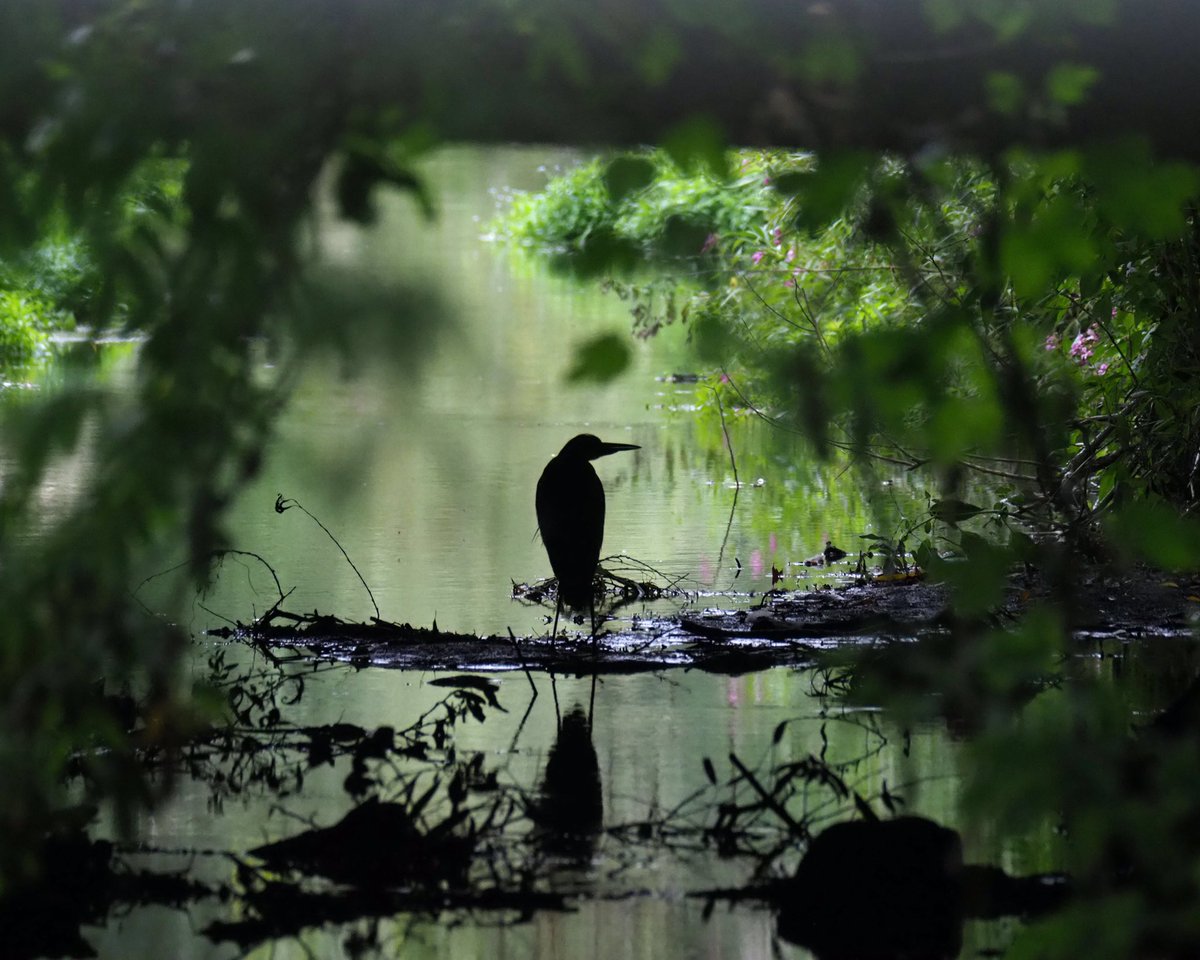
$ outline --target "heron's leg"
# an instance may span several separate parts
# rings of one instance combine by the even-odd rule
[[[556,717],[556,730],[561,728],[561,716],[557,694],[555,674],[550,670],[551,685]],[[552,630],[552,641],[556,638],[558,621],[562,606],[561,594],[556,594],[556,608],[554,622]]]

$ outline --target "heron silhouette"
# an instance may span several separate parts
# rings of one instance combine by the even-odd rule
[[[572,438],[546,466],[537,484],[536,509],[540,533],[558,584],[556,608],[552,637],[556,636],[558,619],[563,607],[589,610],[593,639],[595,635],[595,595],[593,584],[601,550],[605,515],[605,497],[602,484],[590,461],[621,451],[639,449],[638,445],[606,442],[591,434],[581,434]]]

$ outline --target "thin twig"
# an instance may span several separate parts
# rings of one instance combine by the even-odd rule
[[[746,408],[759,418],[770,425],[779,429],[798,434],[803,432],[788,425],[777,418],[773,418],[761,410],[747,397],[727,370],[723,366],[722,371],[723,380],[736,394]]]
[[[223,620],[228,624],[235,628],[241,628],[242,624],[223,615],[218,613],[210,608],[201,603],[197,603],[200,609],[212,616],[218,619]]]
[[[524,660],[519,641],[515,636],[510,626],[507,628],[509,637],[517,653],[518,659],[530,685],[532,692],[532,698],[536,699],[538,695],[538,690],[533,680],[528,667]]]
[[[246,556],[258,560],[271,573],[281,600],[285,597],[277,574],[269,562],[259,554],[249,551],[234,549],[213,550],[209,555],[210,560],[220,559],[227,555]],[[174,572],[190,564],[190,561],[183,561],[175,565],[146,577],[132,592],[132,596],[136,598],[141,589],[150,582]]]
[[[282,494],[277,494],[275,505],[276,513],[282,513],[292,507],[298,508],[318,525],[327,535],[339,550],[352,568],[367,592],[374,607],[377,618],[381,617],[380,609],[367,582],[335,536],[325,526],[319,519],[312,514],[297,501],[290,498],[285,499]]]
[[[722,402],[718,391],[714,388],[712,392],[717,404],[723,433],[727,448],[730,456],[732,472],[734,477],[735,487],[740,487],[740,485],[734,452],[732,444],[727,427]]]
[[[741,271],[740,278],[746,287],[762,305],[767,311],[788,325],[802,332],[804,328],[800,326],[771,304],[761,295],[753,283],[749,280],[750,275],[749,271]]]
[[[1093,322],[1100,326],[1109,340],[1120,356],[1129,373],[1132,385],[1134,389],[1138,389],[1141,385],[1138,378],[1137,373],[1131,361],[1122,348],[1118,338],[1112,333],[1106,321],[1093,315]]]
[[[526,722],[530,715],[537,697],[537,692],[535,687],[534,695],[530,700],[524,713],[517,727],[508,751],[510,755],[515,753],[518,741]],[[530,677],[530,682],[532,686],[532,680]]]
[[[723,556],[730,534],[735,513],[738,496],[740,492],[740,484],[733,447],[727,427],[722,402],[718,391],[714,388],[712,392],[717,404],[723,433],[727,448],[729,452],[734,479],[734,492],[724,535],[718,556],[717,569],[721,569],[723,562]]]

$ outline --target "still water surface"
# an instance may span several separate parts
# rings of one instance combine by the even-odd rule
[[[502,188],[535,189],[545,181],[544,168],[572,162],[572,154],[520,149],[442,151],[428,167],[441,215],[429,225],[405,197],[386,198],[379,223],[368,232],[331,223],[319,240],[330,262],[353,276],[430,286],[439,306],[396,319],[416,332],[358,362],[330,358],[310,364],[269,450],[262,476],[233,509],[229,526],[237,547],[267,557],[292,595],[287,606],[364,620],[375,612],[359,579],[322,531],[298,511],[274,512],[276,494],[297,499],[335,534],[366,580],[385,619],[489,634],[546,632],[546,611],[513,602],[510,586],[550,575],[536,532],[532,493],[541,468],[569,437],[583,430],[642,447],[596,463],[609,495],[605,553],[633,556],[696,593],[673,609],[748,601],[710,596],[712,591],[760,592],[769,587],[772,565],[803,578],[800,560],[819,551],[826,536],[850,550],[861,532],[889,533],[924,495],[921,487],[899,478],[867,484],[838,467],[816,464],[798,442],[750,416],[730,412],[728,425],[742,485],[733,514],[733,470],[715,418],[696,413],[697,388],[664,377],[694,370],[683,328],[668,328],[654,340],[636,343],[632,368],[612,386],[566,385],[574,345],[596,333],[629,329],[623,303],[480,238]],[[777,670],[734,678],[680,672],[604,678],[594,693],[594,741],[601,770],[605,825],[634,821],[676,805],[704,786],[703,757],[725,777],[731,751],[753,764],[818,754],[826,737],[831,760],[854,760],[853,784],[868,795],[886,786],[906,797],[909,811],[956,823],[959,745],[938,728],[916,730],[910,740],[875,714],[825,717],[804,671]],[[385,955],[406,957],[755,958],[807,956],[775,938],[772,914],[759,907],[718,908],[708,919],[687,892],[748,882],[747,863],[637,850],[608,837],[589,864],[564,877],[563,887],[577,894],[574,912],[539,914],[527,923],[499,927],[488,915],[447,923],[400,918],[387,926]],[[295,832],[297,824],[266,801],[228,802],[215,811],[205,785],[184,783],[176,800],[141,823],[147,842],[164,849],[236,851]],[[344,669],[311,678],[295,722],[407,726],[445,691],[424,685],[430,674]],[[504,781],[533,789],[556,733],[548,679],[522,727],[531,692],[523,674],[500,676],[502,712],[458,730],[459,751],[483,751]],[[197,932],[211,916],[146,908],[92,933],[102,956],[226,958],[241,955],[231,944],[213,944]],[[275,599],[270,581],[254,563],[229,562],[215,590],[190,608],[188,624],[197,633],[226,617],[247,621]],[[346,808],[340,773],[310,777],[302,794],[283,803],[289,813],[332,824]],[[260,957],[344,956],[344,931],[324,930],[257,950]],[[593,698],[589,681],[566,679],[556,685],[562,708]],[[227,880],[232,869],[224,858],[180,856],[176,862]],[[967,835],[968,856],[997,858],[986,837]],[[851,814],[817,793],[811,802],[831,817]],[[1005,934],[991,928],[967,934],[986,946]],[[782,720],[791,721],[778,745],[771,735]]]

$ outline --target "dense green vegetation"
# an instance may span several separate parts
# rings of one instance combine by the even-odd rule
[[[97,332],[121,328],[128,319],[127,291],[113,289],[100,277],[98,257],[86,237],[62,211],[53,206],[44,209],[45,219],[34,242],[9,249],[0,261],[0,366],[8,367],[46,355],[48,334],[83,327]],[[105,225],[106,242],[132,243],[146,223],[158,221],[168,223],[181,214],[180,201],[185,162],[148,159],[132,172],[113,203],[113,220]],[[24,207],[39,209],[45,201],[35,195],[35,180],[23,176],[14,185],[14,197]]]
[[[171,621],[149,617],[129,595],[137,573],[183,551],[195,585],[204,583],[225,537],[224,509],[255,470],[292,376],[311,349],[383,342],[403,362],[419,362],[404,296],[315,272],[311,225],[325,185],[343,217],[366,222],[380,184],[421,193],[409,160],[436,135],[656,139],[666,152],[588,165],[540,199],[520,200],[510,232],[563,250],[637,299],[639,330],[685,321],[730,406],[752,404],[816,444],[935,469],[943,487],[930,519],[952,527],[960,563],[941,559],[942,542],[912,543],[931,574],[952,584],[956,606],[946,642],[917,672],[926,691],[969,691],[975,740],[965,788],[975,813],[1007,830],[1059,817],[1081,896],[1071,910],[1022,933],[1013,956],[1194,956],[1199,943],[1194,718],[1179,712],[1173,729],[1136,734],[1105,688],[1082,675],[1026,706],[1031,685],[1062,674],[1074,651],[1075,572],[1083,560],[1146,559],[1177,573],[1200,567],[1197,503],[1200,256],[1196,169],[1169,154],[1196,148],[1165,102],[1110,110],[1093,98],[1119,84],[1132,56],[1080,65],[1079,23],[1097,50],[1124,49],[1132,4],[1046,4],[1004,15],[1003,5],[889,4],[875,12],[885,27],[902,11],[934,38],[990,46],[972,83],[946,84],[930,47],[915,44],[918,121],[896,124],[864,90],[888,82],[884,61],[823,3],[787,15],[750,5],[741,19],[708,4],[639,4],[602,31],[570,4],[475,2],[457,18],[403,4],[242,3],[160,4],[111,0],[90,5],[5,4],[0,15],[0,363],[30,357],[55,325],[120,326],[142,337],[134,401],[124,407],[69,368],[53,390],[3,398],[5,461],[0,509],[0,835],[0,893],[37,872],[44,838],[89,821],[75,801],[110,801],[120,822],[172,785],[146,776],[145,756],[174,749],[229,708],[210,683],[184,671],[189,637]],[[52,526],[40,525],[40,495],[54,465],[86,442],[97,468]],[[1017,563],[1039,570],[1048,592],[1006,630],[996,629],[988,613]],[[1005,475],[1010,492],[994,504],[953,504],[970,471]],[[723,140],[754,132],[816,151],[726,155]],[[896,711],[930,709],[889,674],[872,687]],[[647,251],[661,268],[699,273],[686,284],[628,274]],[[265,337],[281,349],[277,380],[263,381],[251,351]],[[581,356],[580,376],[618,373],[619,350]],[[506,57],[445,55],[502,39]],[[620,31],[648,13],[660,18],[655,31]],[[706,82],[721,65],[742,65],[718,87]],[[499,80],[480,84],[474,63],[493,65]],[[999,520],[1001,536],[979,537],[980,524]],[[1026,39],[1033,66],[1014,54]]]
[[[710,237],[749,233],[765,216],[772,198],[759,175],[752,172],[730,180],[699,173],[687,176],[664,151],[649,155],[651,159],[624,157],[606,163],[596,159],[552,179],[543,193],[510,195],[508,213],[493,225],[494,234],[503,239],[541,250],[571,254],[577,260],[601,248],[611,264],[615,244],[636,255],[661,258],[697,256],[705,249]]]
[[[32,360],[45,352],[48,333],[71,328],[77,323],[73,307],[85,307],[91,281],[89,264],[76,243],[52,241],[13,263],[0,263],[0,364],[9,367]]]

